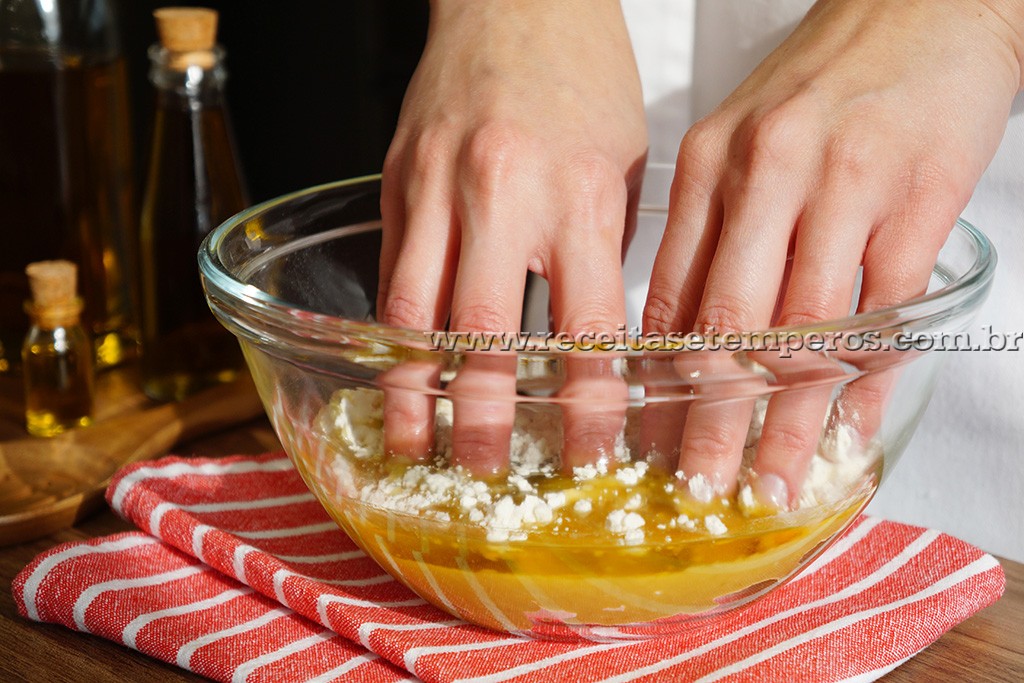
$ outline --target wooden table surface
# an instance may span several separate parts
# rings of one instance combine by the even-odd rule
[[[97,637],[76,633],[59,626],[40,624],[23,619],[17,613],[11,593],[11,583],[15,575],[38,554],[57,544],[128,530],[133,527],[106,509],[76,526],[49,537],[32,542],[0,549],[0,681],[195,681],[204,679]],[[927,649],[882,679],[891,683],[947,680],[1024,682],[1024,564],[1002,561],[1008,584],[1003,598],[952,630]],[[263,453],[281,448],[268,424],[261,420],[176,448],[176,454],[208,456]]]

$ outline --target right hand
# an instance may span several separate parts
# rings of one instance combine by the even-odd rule
[[[524,0],[434,0],[426,48],[406,94],[397,130],[384,165],[381,206],[383,226],[378,312],[381,323],[416,330],[441,329],[493,333],[519,331],[527,271],[536,273],[551,282],[553,324],[561,333],[614,332],[626,322],[621,260],[633,224],[646,154],[646,129],[638,74],[619,4],[616,0],[565,0],[554,4]],[[506,452],[514,407],[505,369],[495,382],[496,363],[471,357],[450,390],[457,395],[461,385],[472,386],[474,399],[456,399],[453,447],[462,463],[478,462],[484,470],[497,469]],[[423,392],[391,389],[385,399],[385,446],[388,452],[420,459],[431,450],[433,403]],[[580,417],[567,421],[566,443],[574,438],[569,424],[580,424],[587,442],[613,439],[622,421]],[[437,379],[430,367],[399,367],[387,373],[386,386],[421,388]],[[495,401],[479,399],[493,392]]]

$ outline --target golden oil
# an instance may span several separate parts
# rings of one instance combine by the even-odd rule
[[[95,361],[99,368],[117,365],[136,354],[137,334],[133,320],[133,265],[128,261],[134,249],[135,214],[126,66],[123,58],[108,59],[97,55],[64,55],[65,50],[32,49],[0,45],[0,200],[8,230],[4,229],[4,247],[0,252],[0,372],[17,367],[17,352],[29,324],[21,305],[31,296],[24,269],[28,263],[62,257],[76,263],[80,277],[78,288],[84,303],[81,322],[95,343]]]
[[[216,12],[195,8],[156,12],[161,43],[150,48],[151,76],[157,97],[150,162],[140,224],[140,250],[142,346],[141,368],[144,393],[157,400],[180,400],[209,386],[232,381],[245,365],[236,339],[213,317],[204,297],[195,259],[202,241],[214,227],[249,204],[235,151],[223,90],[226,77],[222,50],[215,46]],[[207,27],[205,31],[190,32],[195,22]]]
[[[33,299],[25,307],[32,323],[22,347],[22,356],[26,406],[26,428],[34,436],[51,437],[72,428],[91,424],[94,398],[93,377],[93,348],[80,319],[83,303],[75,291],[76,267],[68,261],[51,261],[32,264],[26,269],[33,292]]]

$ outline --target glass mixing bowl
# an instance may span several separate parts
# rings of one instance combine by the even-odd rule
[[[900,306],[801,328],[732,336],[652,338],[628,331],[606,338],[568,339],[556,336],[471,337],[386,327],[374,321],[380,242],[379,177],[368,177],[304,190],[257,206],[232,218],[206,239],[198,259],[212,311],[239,339],[270,419],[307,486],[344,531],[390,574],[442,610],[482,626],[545,638],[632,639],[678,632],[698,620],[747,604],[797,574],[853,521],[904,449],[929,399],[943,355],[938,349],[964,330],[989,289],[995,258],[986,237],[960,221],[941,252],[928,294]],[[627,281],[641,282],[650,269],[652,252],[627,260]],[[656,230],[665,223],[665,210],[642,208],[638,230]],[[547,320],[544,296],[531,296],[527,319]]]

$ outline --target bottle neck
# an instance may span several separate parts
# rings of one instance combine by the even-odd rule
[[[92,0],[85,2],[78,0],[0,0],[0,50],[27,55],[49,54],[58,61],[74,57],[87,65],[95,62],[105,63],[122,55],[114,3],[109,0]]]
[[[186,101],[195,106],[216,106],[222,104],[224,86],[227,76],[227,72],[224,66],[224,51],[219,45],[208,51],[184,52],[174,52],[155,44],[149,50],[151,65],[149,76],[151,81],[158,90],[163,101]]]
[[[75,326],[80,323],[80,315],[83,308],[83,302],[81,298],[77,298],[72,301],[57,305],[39,306],[32,301],[26,302],[25,309],[33,323],[36,327],[46,330],[53,330],[58,328]]]

